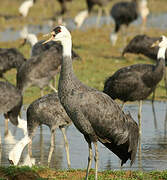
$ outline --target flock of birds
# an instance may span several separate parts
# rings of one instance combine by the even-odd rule
[[[92,143],[94,144],[95,150],[95,179],[97,180],[99,156],[97,145],[98,141],[119,157],[122,165],[130,158],[132,165],[135,160],[138,144],[139,137],[141,133],[141,112],[142,100],[145,100],[150,94],[154,92],[158,83],[165,77],[166,91],[167,85],[165,71],[167,40],[166,36],[158,37],[149,37],[145,35],[138,35],[132,39],[124,49],[122,54],[131,53],[142,54],[157,61],[155,65],[145,64],[137,64],[122,68],[117,71],[104,82],[104,90],[101,92],[85,85],[74,75],[72,64],[72,60],[81,58],[72,48],[72,41],[71,34],[65,26],[59,25],[50,33],[51,37],[46,41],[39,41],[33,34],[29,34],[25,28],[20,35],[32,45],[30,57],[27,61],[22,54],[15,48],[6,49],[0,48],[0,77],[5,79],[5,81],[0,81],[0,113],[5,115],[7,125],[8,120],[17,127],[22,128],[25,136],[13,147],[9,154],[9,160],[14,166],[18,164],[23,150],[28,143],[29,154],[32,155],[31,148],[32,140],[38,127],[43,124],[48,126],[51,131],[51,136],[50,149],[48,159],[48,163],[50,163],[53,150],[54,150],[54,139],[55,131],[58,127],[62,132],[64,138],[67,157],[68,167],[70,167],[69,147],[66,135],[65,128],[73,123],[79,131],[83,134],[85,139],[88,144],[89,154],[86,176],[87,180],[92,161]],[[138,5],[139,0],[133,0],[129,2],[117,2],[111,9],[110,14],[113,18],[115,22],[115,28],[110,37],[113,45],[116,43],[118,31],[122,25],[128,25],[139,17],[139,10],[145,25],[146,19],[149,12],[146,0],[141,0],[141,6]],[[20,112],[23,102],[23,96],[26,89],[34,85],[41,89],[41,97],[30,104],[26,112],[27,121],[21,119]],[[77,27],[81,26],[85,19],[91,12],[93,6],[97,4],[100,8],[98,15],[98,22],[103,8],[107,15],[109,15],[106,6],[109,0],[86,0],[87,4],[88,10],[84,10],[75,17]],[[116,103],[115,99],[120,99],[124,103],[128,101],[139,101],[139,114],[138,112],[139,125],[134,121],[130,114],[125,114],[122,108]],[[16,79],[16,87],[7,81],[4,76],[5,72],[12,68],[16,68],[17,72]],[[20,6],[19,11],[24,17],[28,15],[28,10],[37,1],[33,0],[27,0]],[[58,91],[50,82],[60,72],[58,87]],[[50,86],[55,92],[44,96],[42,89],[46,86]],[[71,0],[59,0],[62,8],[61,13],[62,17],[67,10],[65,2]],[[24,13],[25,7],[28,7]]]

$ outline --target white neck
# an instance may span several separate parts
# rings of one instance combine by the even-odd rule
[[[165,59],[165,55],[166,49],[167,47],[160,47],[158,51],[157,58],[158,59],[162,58]]]
[[[67,39],[63,41],[62,40],[63,52],[63,57],[67,57],[67,56],[71,58],[72,54],[71,56],[72,44],[72,40],[71,39]]]

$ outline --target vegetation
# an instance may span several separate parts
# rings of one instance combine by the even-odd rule
[[[118,42],[115,47],[112,47],[109,38],[110,33],[114,25],[105,25],[105,26],[98,28],[93,27],[83,31],[77,30],[72,31],[73,43],[73,48],[81,56],[81,61],[74,61],[74,69],[77,76],[81,81],[89,86],[96,88],[102,91],[104,80],[111,75],[117,70],[122,67],[137,63],[153,63],[155,62],[143,56],[128,54],[125,58],[121,57],[121,51],[123,47],[123,40],[121,34],[119,36]],[[59,4],[54,0],[38,0],[36,5],[30,9],[30,14],[25,19],[18,17],[18,8],[22,0],[7,0],[1,1],[0,12],[0,31],[3,31],[7,28],[19,29],[26,24],[45,24],[47,20],[55,14],[55,12],[60,11]],[[86,171],[84,170],[60,170],[58,171],[44,167],[38,167],[34,166],[33,168],[25,167],[9,166],[11,167],[0,167],[0,180],[4,178],[12,179],[13,178],[22,180],[23,179],[37,179],[74,180],[84,179]],[[133,171],[104,171],[99,173],[99,180],[121,180],[125,179],[138,180],[163,180],[167,179],[167,171],[155,171],[151,172]],[[31,48],[28,44],[23,47],[19,47],[21,39],[19,39],[13,42],[0,42],[0,47],[3,48],[17,47],[24,55],[28,60]],[[85,0],[73,0],[73,2],[68,4],[68,11],[66,18],[75,16],[79,10],[86,8]],[[156,13],[167,12],[166,0],[149,0],[150,11]],[[28,104],[39,97],[40,97],[40,90],[36,87],[32,87],[27,89],[24,95],[24,104]],[[161,100],[167,100],[164,87],[164,81],[161,81],[156,91],[156,99]],[[154,29],[149,28],[144,32],[148,35],[153,36],[167,35],[167,30]],[[135,35],[141,33],[140,28],[132,25],[128,30],[128,41]],[[11,70],[4,75],[11,83],[16,84],[16,70]],[[94,180],[94,170],[91,170],[89,180]],[[47,86],[45,89],[45,94],[52,92]],[[112,0],[109,6],[110,7],[118,0]],[[41,33],[37,36],[41,40],[42,38]],[[95,8],[94,13],[96,13],[97,8]],[[4,18],[9,15],[8,19]]]
[[[11,180],[15,179],[20,180],[29,180],[31,176],[31,180],[84,180],[86,170],[82,170],[78,169],[77,170],[73,169],[67,170],[56,170],[50,169],[46,167],[39,167],[35,166],[31,168],[30,168],[26,166],[20,167],[15,166],[12,166],[8,167],[0,167],[0,179],[4,179],[5,180],[5,178]],[[157,171],[146,172],[140,171],[114,171],[109,170],[105,171],[99,172],[98,177],[99,180],[150,180],[166,180],[167,178],[167,171],[161,171],[163,172]],[[90,170],[89,180],[94,180],[94,173],[95,173],[93,169]]]

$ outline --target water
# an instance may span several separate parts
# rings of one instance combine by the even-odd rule
[[[167,102],[155,102],[155,112],[157,120],[157,127],[155,127],[154,118],[150,102],[145,101],[143,105],[142,114],[142,131],[141,148],[141,152],[142,153],[138,152],[135,164],[130,168],[133,170],[142,170],[146,171],[153,170],[160,170],[167,169],[167,138],[165,130],[165,122],[167,122]],[[70,152],[71,168],[86,168],[87,164],[88,152],[88,146],[82,134],[72,125],[67,128],[67,137],[69,142]],[[50,141],[50,129],[46,126],[42,126],[42,134],[40,134],[40,127],[36,132],[35,136],[33,140],[32,151],[33,158],[35,158],[37,164],[43,165],[47,166],[47,160],[49,151]],[[11,132],[10,138],[6,139],[4,136],[4,121],[3,116],[0,116],[1,137],[2,143],[0,154],[0,159],[1,165],[9,166],[8,158],[8,154],[16,142],[23,137],[23,133],[21,129],[17,129],[11,124],[9,124],[9,129]],[[67,169],[66,153],[65,151],[63,138],[60,130],[58,129],[56,132],[55,149],[53,153],[51,162],[50,167],[57,169]],[[99,152],[99,170],[116,169],[116,170],[120,169],[120,162],[117,156],[116,156],[101,144],[99,142],[98,146]],[[126,112],[130,111],[134,119],[137,121],[137,114],[138,108],[137,104],[132,104],[124,106]],[[27,146],[22,155],[20,163],[22,163],[27,153]],[[123,167],[123,169],[129,169],[130,163],[129,160]],[[25,115],[26,111],[23,108],[22,112],[24,120],[26,119]],[[91,167],[94,168],[94,161]]]
[[[166,29],[167,25],[167,20],[166,22],[167,17],[167,13],[163,13],[159,14],[151,14],[148,16],[147,27],[158,28],[162,29]],[[45,34],[49,32],[53,28],[52,25],[53,24],[50,19],[47,21],[45,20],[43,25],[27,25],[29,33],[32,33],[36,34],[41,33]],[[1,32],[0,33],[0,42],[9,41],[14,41],[20,38],[20,30],[14,30],[12,26],[11,28],[7,28],[5,31]],[[96,16],[91,16],[86,19],[81,28],[81,30],[84,30],[88,28],[96,25]],[[102,25],[107,23],[107,22],[113,25],[113,23],[114,23],[112,18],[108,18],[104,16],[102,16],[102,17],[100,20],[99,26],[103,26]],[[70,19],[70,18],[66,20],[66,24],[68,28],[68,29],[73,30],[77,27],[76,26],[74,23],[73,19]],[[133,23],[134,25],[139,26],[141,23],[141,19],[140,17],[135,21]]]

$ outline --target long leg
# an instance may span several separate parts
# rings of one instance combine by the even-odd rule
[[[125,102],[123,102],[121,108],[122,111],[124,108]]]
[[[152,101],[152,108],[154,119],[154,126],[156,130],[157,128],[157,122],[155,110],[154,103]]]
[[[98,151],[97,142],[94,142],[95,151],[95,155],[94,160],[95,158],[95,180],[99,179],[97,178],[98,176],[98,169],[99,159],[99,155]]]
[[[61,129],[64,139],[66,152],[67,159],[68,167],[69,169],[71,166],[70,159],[69,150],[69,146],[68,141],[66,135],[66,131],[64,127],[59,128]]]
[[[5,137],[8,133],[8,123],[9,119],[5,117]]]
[[[103,8],[106,15],[107,21],[106,22],[108,26],[110,23],[110,16],[109,9],[106,7]]]
[[[89,149],[89,153],[88,162],[86,174],[85,180],[88,180],[88,176],[92,162],[92,149],[91,142],[89,142],[88,145]]]
[[[49,165],[51,160],[52,154],[54,150],[55,138],[55,130],[51,130],[51,135],[50,148],[48,158],[48,167]]]
[[[166,92],[166,97],[167,95],[167,77],[166,68],[165,66],[164,73],[164,80]]]
[[[165,137],[166,139],[167,131],[167,105],[166,107],[166,111],[164,123],[164,129],[165,127],[164,132]]]
[[[142,157],[141,144],[141,136],[139,136],[138,150],[138,168],[141,169],[142,169]]]
[[[98,12],[96,23],[96,25],[97,27],[100,23],[100,19],[102,16],[102,9],[103,8],[99,7]]]
[[[141,118],[142,104],[142,100],[140,100],[139,103],[138,118],[139,128],[139,133],[141,136]]]
[[[52,85],[52,81],[51,83],[50,81],[49,86],[53,91],[57,92],[56,88]]]

